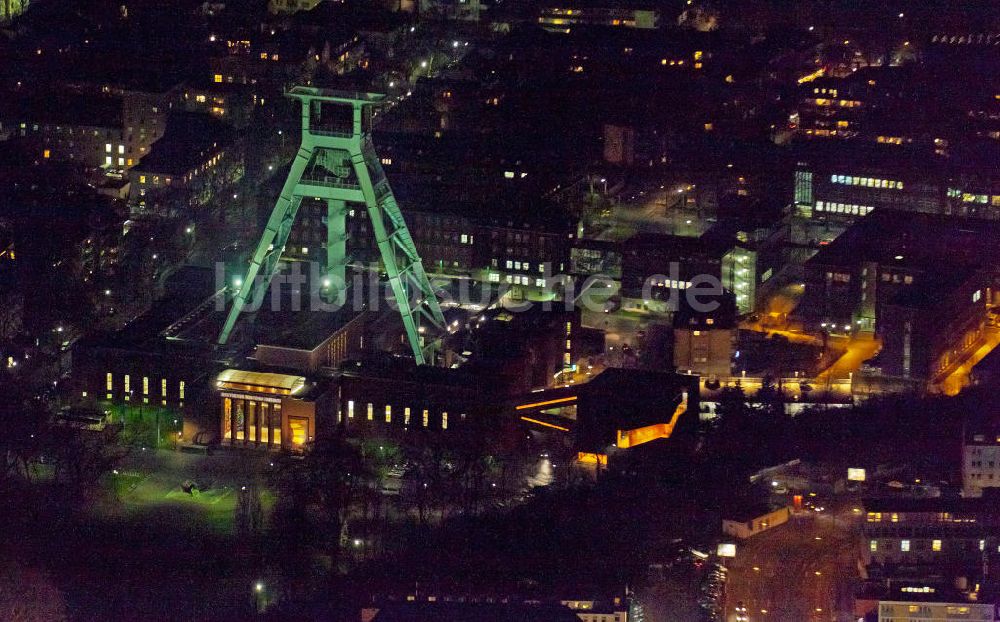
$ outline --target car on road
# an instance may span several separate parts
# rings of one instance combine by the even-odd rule
[[[744,603],[741,601],[737,603],[737,604],[734,610],[736,622],[749,622],[749,617],[748,610]]]

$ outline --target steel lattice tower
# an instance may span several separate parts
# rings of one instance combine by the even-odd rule
[[[219,344],[225,344],[248,300],[253,300],[259,288],[267,289],[276,269],[302,200],[314,197],[327,202],[327,240],[324,273],[332,283],[346,284],[347,203],[365,204],[385,270],[402,318],[405,331],[417,363],[424,364],[426,359],[419,328],[421,316],[441,332],[444,328],[444,319],[437,300],[371,141],[372,109],[384,100],[384,95],[335,91],[297,86],[285,94],[301,101],[302,119],[301,144],[240,287],[236,288],[234,301],[218,339]]]

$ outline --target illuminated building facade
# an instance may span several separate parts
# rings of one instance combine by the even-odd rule
[[[997,619],[994,605],[989,603],[963,602],[940,602],[940,597],[936,597],[931,593],[926,595],[927,600],[892,600],[880,601],[878,607],[878,622],[951,622],[955,620],[961,620],[991,622]]]
[[[1000,430],[991,430],[990,432],[978,431],[967,434],[963,447],[962,469],[963,495],[970,497],[981,497],[986,489],[1000,488]]]
[[[699,238],[642,233],[635,236],[622,245],[622,274],[621,285],[622,307],[628,311],[667,314],[677,309],[670,304],[671,295],[679,298],[698,275],[709,275],[719,279],[722,272],[722,256],[726,250],[722,248],[706,248]]]
[[[1000,518],[994,501],[987,496],[979,499],[945,498],[884,498],[865,500],[866,518],[863,529],[870,561],[878,564],[982,563],[983,557],[997,552],[1000,541],[997,530]]]
[[[180,413],[190,408],[204,385],[207,369],[202,360],[197,357],[188,358],[183,365],[177,365],[164,353],[152,351],[140,353],[125,345],[105,344],[81,344],[76,351],[83,353],[74,363],[74,380],[78,388],[78,396],[85,402],[104,402],[121,405],[164,407]]]
[[[491,390],[482,391],[473,387],[481,386],[476,377],[460,370],[402,365],[387,359],[369,359],[364,361],[348,362],[342,368],[338,379],[339,400],[332,418],[345,429],[358,435],[394,438],[412,431],[443,432],[461,430],[469,422],[489,415],[497,402],[490,397]]]
[[[223,83],[219,84],[211,81],[201,81],[197,83],[185,85],[180,104],[184,110],[209,115],[238,128],[245,127],[249,122],[255,106],[263,106],[266,102],[265,98],[253,93],[254,88],[250,85]]]
[[[38,160],[49,159],[74,163],[83,167],[110,170],[124,170],[132,167],[148,152],[154,142],[164,134],[167,105],[166,94],[109,89],[105,92],[92,94],[71,92],[5,95],[7,101],[0,104],[0,132],[10,132],[12,137],[22,139],[32,146]]]
[[[991,304],[987,289],[998,265],[990,248],[999,233],[995,223],[984,221],[957,221],[949,217],[878,210],[856,223],[832,243],[825,246],[806,263],[805,295],[796,313],[812,325],[834,332],[876,332],[889,339],[902,320],[885,311],[890,304],[898,304],[902,309],[922,306],[948,320],[937,329],[955,324],[979,307]],[[976,290],[982,290],[974,301]],[[893,351],[891,342],[885,346]]]
[[[816,137],[826,138],[830,137],[849,138],[856,136],[864,104],[852,94],[845,80],[821,77],[807,82],[803,87],[804,91],[798,108],[799,118],[798,131],[808,138]]]
[[[428,272],[434,274],[483,277],[486,264],[480,257],[481,233],[482,227],[466,213],[452,212],[425,211],[418,206],[406,206],[405,213],[414,242]],[[320,253],[326,230],[324,220],[326,216],[325,204],[316,200],[302,202],[300,226],[292,230],[286,250],[287,256],[302,259],[316,258]],[[355,263],[378,262],[378,249],[371,235],[371,227],[364,210],[350,209],[347,213],[348,242],[347,251]]]
[[[811,167],[802,162],[795,174],[794,204],[814,219],[853,220],[864,216],[877,209],[896,209],[934,213],[941,211],[942,195],[940,186],[912,179],[910,174],[890,173],[859,165]]]
[[[141,212],[160,212],[164,209],[197,208],[206,206],[216,198],[219,191],[239,181],[243,175],[243,161],[230,136],[220,124],[208,122],[200,115],[175,114],[170,117],[167,132],[129,172],[129,202]]]
[[[696,425],[699,408],[698,378],[693,376],[626,369],[610,368],[575,390],[579,395],[576,411],[575,444],[580,452],[611,455],[620,450],[635,451],[635,447],[646,447],[653,443],[666,442],[672,446],[684,447],[690,439],[690,434]]]
[[[673,364],[676,369],[710,378],[728,377],[732,375],[738,330],[732,313],[719,313],[697,315],[686,313],[677,313],[674,318],[673,331],[674,340],[673,349]]]
[[[725,534],[742,539],[748,539],[767,530],[788,522],[791,515],[791,509],[788,505],[776,508],[764,506],[749,506],[732,513],[725,514],[722,523],[722,530]]]
[[[780,231],[766,227],[741,229],[735,225],[714,227],[699,238],[653,234],[639,234],[621,245],[622,267],[621,285],[622,307],[627,310],[643,313],[669,313],[677,309],[669,302],[673,293],[681,293],[694,284],[703,289],[711,286],[703,277],[715,277],[725,290],[733,294],[738,314],[753,312],[757,306],[761,290],[780,265]]]
[[[485,224],[480,234],[483,239],[482,252],[488,252],[487,281],[494,283],[504,283],[516,286],[543,287],[547,269],[552,274],[563,274],[568,266],[569,250],[576,235],[569,223],[518,222],[496,219]]]
[[[324,394],[321,388],[307,382],[305,376],[226,369],[218,375],[215,383],[220,402],[220,442],[225,445],[236,445],[299,450],[316,436],[317,403],[322,404]]]
[[[957,154],[946,160],[935,161],[934,156],[916,154],[911,150],[882,145],[870,147],[849,143],[841,145],[818,148],[800,156],[794,175],[793,203],[801,214],[815,221],[852,222],[878,209],[948,215],[995,220],[1000,219],[1000,178],[988,163],[996,151]]]
[[[883,348],[876,361],[883,374],[908,378],[926,379],[932,382],[944,380],[988,342],[988,336],[997,330],[992,312],[997,306],[996,272],[987,270],[956,270],[924,279],[922,284],[906,289],[895,296],[878,319],[878,333],[882,336]]]
[[[540,8],[538,23],[544,28],[551,31],[569,33],[573,27],[584,26],[597,26],[642,29],[657,29],[660,24],[660,11],[650,5],[645,7],[603,3],[596,1],[572,2],[565,4],[551,4]]]

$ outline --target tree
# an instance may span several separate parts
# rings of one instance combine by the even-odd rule
[[[362,441],[359,448],[366,467],[367,480],[364,490],[365,516],[370,519],[376,519],[383,515],[382,490],[392,470],[402,463],[403,459],[402,451],[398,445],[387,439],[369,439]]]
[[[66,426],[51,426],[45,431],[43,445],[44,456],[52,462],[56,482],[64,486],[69,498],[79,501],[96,489],[101,479],[121,463],[128,450],[118,442],[119,428],[115,426],[110,426],[99,432],[78,429]]]
[[[23,316],[24,308],[22,295],[13,292],[9,292],[4,294],[0,294],[0,342],[12,339],[21,333],[23,326]]]
[[[30,465],[38,455],[44,426],[47,425],[50,413],[45,403],[32,394],[32,388],[26,385],[25,381],[5,371],[0,371],[0,386],[9,387],[4,400],[0,400],[0,418],[4,423],[4,432],[0,437],[0,455],[3,459],[0,480],[18,476],[26,478],[30,476]]]
[[[60,622],[67,619],[65,600],[60,590],[52,584],[44,572],[36,568],[23,567],[16,561],[4,560],[0,565],[0,618],[8,622]]]
[[[281,529],[283,521],[291,521],[304,530],[295,533],[295,537],[304,538],[312,536],[325,545],[336,569],[343,544],[350,513],[371,476],[360,449],[339,433],[318,436],[303,458],[286,457],[279,466],[279,508],[276,529]]]
[[[244,486],[237,492],[237,504],[235,510],[235,524],[237,533],[244,538],[258,535],[263,527],[263,513],[259,488],[255,486]]]

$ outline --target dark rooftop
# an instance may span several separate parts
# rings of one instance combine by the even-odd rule
[[[42,92],[26,92],[18,90],[0,93],[0,118],[30,123],[73,125],[91,127],[121,128],[123,121],[123,103],[120,97],[105,95],[88,95],[65,91],[48,93]]]
[[[1000,237],[1000,223],[980,220],[958,220],[950,216],[877,209],[856,223],[832,243],[824,247],[809,261],[814,265],[844,266],[867,262],[924,270],[950,271],[959,266],[979,267],[996,266],[1000,263],[995,252],[995,243]]]
[[[988,514],[1000,514],[1000,509],[994,496],[985,493],[983,497],[975,498],[943,497],[926,498],[888,497],[871,498],[863,500],[863,506],[867,512],[879,512],[940,513],[945,512],[969,514],[975,513]]]
[[[751,520],[778,510],[785,506],[768,504],[760,502],[749,502],[734,502],[727,510],[723,512],[723,519],[741,522],[747,522]]]
[[[229,129],[224,125],[207,116],[193,113],[172,113],[168,118],[164,136],[154,143],[149,153],[140,160],[136,170],[177,175],[182,175],[201,165],[215,154],[222,150],[231,135]]]

